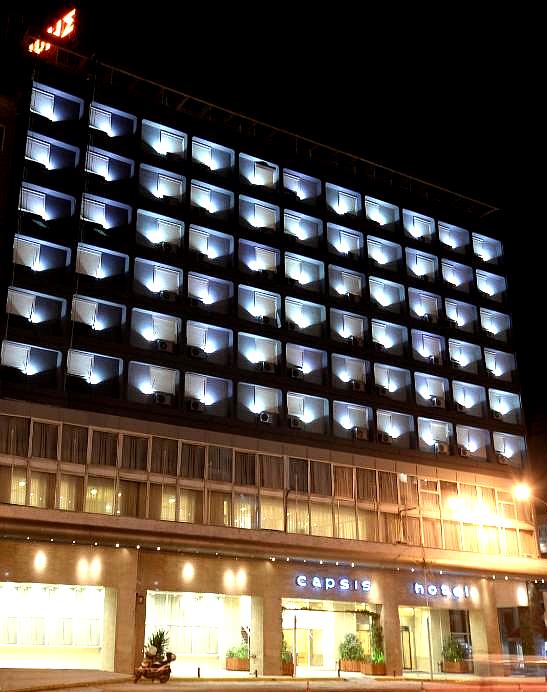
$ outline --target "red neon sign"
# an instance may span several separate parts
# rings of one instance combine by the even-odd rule
[[[52,37],[64,39],[75,31],[76,8],[72,10],[59,19],[45,30]],[[38,55],[51,49],[52,45],[50,42],[42,39],[37,38],[28,45],[28,51]]]

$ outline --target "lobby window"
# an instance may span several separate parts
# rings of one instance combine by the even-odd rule
[[[336,309],[330,309],[330,318],[331,338],[340,341],[345,342],[349,345],[361,348],[364,344],[366,331],[367,327],[366,318],[359,315]]]
[[[126,180],[132,178],[134,174],[134,161],[108,151],[91,146],[89,146],[86,153],[85,172],[96,175],[102,178],[107,182]]]
[[[371,301],[374,307],[393,312],[400,313],[405,303],[405,294],[404,287],[400,284],[383,279],[371,276],[369,279],[369,288]]]
[[[59,428],[58,424],[33,420],[32,427],[32,456],[40,458],[57,460],[58,456],[58,450]]]
[[[349,402],[333,401],[333,434],[337,437],[356,440],[368,440],[370,436],[370,422],[372,418],[372,410],[368,407]]]
[[[258,322],[271,327],[280,327],[279,312],[281,308],[281,299],[280,295],[264,291],[260,289],[247,286],[239,285],[238,292],[238,298],[239,314],[240,318],[245,319],[249,321]]]
[[[134,262],[134,280],[135,288],[141,293],[147,294],[147,292],[164,301],[175,301],[180,295],[183,278],[183,273],[181,269],[173,266],[137,257]]]
[[[522,412],[520,396],[514,393],[495,389],[489,389],[488,394],[490,410],[493,418],[507,423],[520,424]]]
[[[282,412],[282,394],[281,390],[243,382],[239,382],[237,393],[238,409],[237,414],[239,419],[249,423],[254,423],[262,425],[275,425],[279,424],[279,418]]]
[[[323,398],[291,392],[287,392],[287,408],[288,418],[287,420],[289,428],[295,430],[303,430],[307,432],[319,434],[327,434],[329,425],[329,409],[328,400]]]
[[[448,379],[424,373],[415,372],[414,377],[415,381],[416,401],[419,405],[436,408],[446,409],[446,398],[448,390]]]
[[[90,223],[95,224],[106,230],[119,227],[126,226],[131,222],[132,216],[132,212],[131,207],[109,199],[88,194],[84,194],[82,198],[81,214],[80,215],[81,219]]]
[[[476,257],[486,263],[490,263],[495,264],[499,263],[503,256],[503,247],[501,241],[485,236],[473,232],[472,237],[473,251]]]
[[[33,82],[30,104],[30,112],[44,117],[52,122],[68,121],[81,119],[84,108],[84,103],[83,99],[77,97],[44,84],[43,83]]]
[[[285,253],[285,276],[288,284],[298,286],[307,290],[318,292],[322,291],[324,280],[324,267],[323,263],[303,256],[292,253]]]
[[[61,460],[65,462],[80,464],[86,464],[87,459],[88,441],[88,428],[83,426],[77,426],[63,423],[62,428],[61,451]]]
[[[123,468],[142,471],[146,471],[148,466],[148,458],[149,438],[140,436],[130,435],[124,434],[122,438],[122,444],[121,467]],[[176,464],[175,469],[176,472]]]
[[[24,376],[35,376],[39,374],[57,370],[60,366],[61,362],[61,353],[58,351],[42,348],[27,344],[4,340],[1,347],[1,353],[0,362],[3,367],[20,371]]]
[[[283,531],[285,523],[285,514],[283,498],[278,496],[261,493],[260,498],[260,528],[265,529]]]
[[[329,265],[328,269],[329,279],[330,295],[341,298],[350,302],[356,303],[361,302],[366,283],[365,275],[340,267]]]
[[[460,457],[465,458],[469,457],[482,460],[486,460],[490,447],[490,434],[487,430],[467,426],[457,425],[456,430],[457,452]]]
[[[484,362],[487,375],[504,381],[511,382],[513,379],[513,374],[516,368],[515,358],[513,354],[485,348],[484,351]]]
[[[157,154],[163,156],[170,156],[177,159],[184,159],[186,155],[187,139],[186,134],[180,131],[143,118],[141,130],[142,142],[153,150]]]
[[[143,482],[138,482],[121,479],[118,484],[118,489],[116,495],[116,507],[115,514],[119,516],[141,518],[146,518],[146,508],[147,484]]]
[[[441,262],[442,277],[447,285],[454,289],[468,293],[470,290],[473,280],[473,270],[468,266],[444,259]]]
[[[28,130],[25,149],[25,159],[39,164],[48,170],[72,169],[76,168],[79,162],[79,149],[66,143],[50,138],[43,134]]]
[[[186,190],[186,179],[182,175],[144,164],[140,164],[139,181],[141,191],[154,198],[159,199],[171,204],[178,205],[182,204]]]
[[[182,487],[179,491],[179,515],[178,519],[180,522],[191,523],[203,523],[203,491]]]
[[[64,318],[66,311],[66,300],[45,294],[18,288],[10,286],[8,290],[6,310],[7,314],[23,319],[34,325],[45,324],[52,326],[53,323],[58,322]]]
[[[232,236],[216,231],[199,226],[191,225],[189,231],[189,249],[195,256],[198,261],[212,262],[219,264],[226,265],[230,263],[234,250],[234,240]]]
[[[331,183],[326,183],[325,187],[326,193],[326,201],[327,207],[331,209],[335,214],[342,216],[360,216],[361,212],[361,195],[357,192],[347,189]]]
[[[419,330],[412,330],[412,347],[414,359],[424,362],[428,362],[435,365],[440,365],[443,363],[445,347],[445,342],[444,338],[437,335]]]
[[[371,236],[367,236],[367,242],[368,256],[373,266],[386,270],[397,271],[402,260],[402,250],[401,246],[395,243]]]
[[[480,322],[483,332],[491,338],[504,342],[508,341],[508,337],[511,326],[511,321],[509,315],[490,310],[484,308],[480,308]]]
[[[22,235],[17,234],[14,236],[13,253],[13,262],[17,265],[28,268],[34,272],[39,272],[64,268],[70,265],[71,257],[71,249],[44,241]]]
[[[0,415],[0,453],[12,456],[28,457],[29,452],[30,419],[18,416],[14,416]]]
[[[256,495],[239,493],[234,493],[233,502],[233,526],[239,528],[250,529],[254,529],[258,528],[258,499]]]
[[[480,346],[466,342],[453,339],[448,340],[450,363],[451,367],[471,373],[478,374],[480,364],[482,359],[482,355]]]
[[[332,376],[332,385],[336,388],[359,392],[364,392],[366,387],[369,366],[367,362],[361,359],[340,354],[332,354],[331,358]]]
[[[400,401],[406,401],[410,390],[411,382],[410,371],[385,364],[375,363],[373,369],[376,395]]]
[[[239,260],[241,268],[245,271],[258,272],[268,279],[276,275],[280,261],[280,251],[274,248],[241,239],[239,241]]]
[[[151,483],[149,494],[149,518],[157,520],[172,521],[176,521],[176,508],[177,492],[176,485]]]
[[[123,362],[120,358],[111,357],[100,354],[73,349],[69,349],[67,359],[67,374],[75,379],[93,387],[102,384],[113,383],[121,376],[123,369]]]
[[[305,245],[311,247],[317,247],[323,235],[323,227],[322,223],[319,219],[289,210],[285,210],[284,215],[284,231],[286,239],[294,241],[295,243]]]
[[[186,324],[186,331],[187,357],[197,360],[206,360],[213,363],[217,363],[225,365],[231,364],[232,360],[233,335],[231,330],[204,323],[189,320]]]
[[[286,343],[286,355],[287,373],[290,378],[318,384],[323,384],[324,378],[327,368],[328,361],[326,352],[297,344]]]
[[[450,452],[450,446],[453,435],[453,427],[451,423],[419,417],[418,418],[418,437],[420,450],[426,452],[438,455],[448,455]]]
[[[476,281],[478,291],[492,300],[499,302],[503,301],[507,287],[505,278],[482,270],[476,270]]]
[[[234,194],[230,191],[215,186],[204,182],[193,180],[191,183],[190,198],[191,206],[216,218],[223,219],[234,209]]]
[[[398,223],[400,218],[399,208],[392,204],[372,197],[366,196],[365,199],[365,205],[366,219],[392,231]]]
[[[375,349],[380,352],[386,352],[393,355],[402,355],[405,353],[408,339],[406,327],[376,319],[371,320],[372,343]]]
[[[83,488],[84,484],[84,478],[78,476],[67,474],[61,474],[59,482],[59,488],[57,502],[57,508],[61,510],[81,512],[83,510],[84,498]]]
[[[137,308],[133,308],[132,312],[131,327],[131,343],[142,348],[151,349],[166,352],[174,352],[178,344],[182,321],[178,317],[150,311]]]
[[[141,209],[138,209],[136,222],[137,240],[138,244],[157,246],[167,253],[174,253],[181,246],[184,233],[184,223],[177,219]]]
[[[252,228],[262,231],[277,231],[280,219],[280,212],[279,207],[259,200],[240,195],[239,200],[239,209],[240,219],[247,225]]]
[[[128,372],[128,399],[139,403],[172,406],[176,401],[179,386],[180,374],[178,370],[139,362],[130,361]]]
[[[313,336],[321,336],[326,319],[326,310],[324,306],[294,298],[288,296],[285,300],[285,313],[287,330]]]
[[[100,280],[109,278],[122,276],[127,273],[129,266],[129,256],[102,248],[81,243],[78,243],[77,249],[76,266],[76,273],[96,279]]]
[[[42,472],[32,469],[30,473],[30,483],[28,499],[28,505],[34,507],[49,509],[53,509],[55,501],[55,493],[56,479],[55,474]]]
[[[274,164],[246,154],[240,153],[239,158],[239,169],[241,178],[248,183],[252,185],[272,189],[276,189],[279,181],[279,167]]]
[[[256,454],[253,452],[235,451],[234,479],[234,484],[242,486],[255,486],[257,478],[256,471]]]
[[[477,322],[477,307],[457,300],[445,298],[445,309],[447,326],[451,328],[456,329],[474,334]]]
[[[220,526],[232,526],[232,498],[231,493],[216,491],[211,491],[208,493],[209,505],[209,524]]]
[[[177,475],[178,451],[178,444],[177,440],[166,438],[152,437],[152,443],[150,469],[153,473],[158,473],[165,475],[173,476]],[[181,468],[181,476],[183,474]]]
[[[420,240],[430,242],[433,238],[435,234],[435,222],[433,218],[405,209],[403,211],[403,224],[405,232],[407,235],[416,240]]]
[[[485,412],[486,400],[485,388],[465,382],[452,381],[452,393],[455,409],[459,412],[474,416],[484,416]]]
[[[310,531],[311,535],[332,537],[334,535],[333,528],[333,508],[331,502],[311,501],[309,505],[310,517]]]
[[[438,270],[438,262],[437,257],[416,250],[412,248],[406,248],[406,266],[410,276],[430,282],[435,281]]]
[[[233,286],[232,282],[217,278],[193,272],[188,273],[188,293],[189,303],[191,307],[202,308],[208,311],[216,312],[225,314],[230,312],[233,295]]]
[[[353,259],[358,259],[362,257],[364,242],[364,238],[362,233],[358,231],[334,224],[328,222],[327,227],[327,235],[329,251]]]
[[[21,187],[19,199],[19,210],[26,213],[39,217],[46,222],[61,219],[67,219],[73,216],[76,208],[76,201],[74,197],[46,188],[35,185],[27,182],[23,182]]]
[[[235,154],[233,150],[212,142],[200,138],[192,137],[192,158],[195,164],[203,166],[209,170],[220,174],[225,173],[233,169],[235,161]]]
[[[440,242],[451,250],[462,254],[466,252],[470,241],[469,232],[457,226],[443,222],[438,222],[439,238]]]
[[[89,476],[87,480],[84,508],[84,512],[112,515],[114,514],[114,479],[110,478],[97,477]]]
[[[413,417],[407,414],[383,410],[376,411],[376,421],[378,441],[383,444],[404,448],[411,448],[414,437],[414,422]]]
[[[11,474],[11,478],[9,498],[9,503],[16,505],[25,505],[27,502],[27,491],[28,487],[27,476],[27,467],[12,467]]]
[[[435,324],[439,322],[439,318],[442,304],[440,296],[409,287],[408,292],[409,307],[411,316],[422,321]]]
[[[137,120],[135,116],[107,105],[93,101],[90,106],[89,121],[90,128],[98,130],[102,132],[111,138],[122,136],[130,136],[135,133],[137,125]]]
[[[122,305],[81,295],[74,295],[72,300],[71,315],[72,321],[87,327],[93,332],[98,332],[107,333],[109,330],[122,327],[125,323],[126,319],[126,307]]]
[[[283,169],[283,185],[285,191],[293,195],[299,200],[305,202],[315,202],[321,194],[321,180],[289,169]]]
[[[210,415],[223,416],[227,416],[229,412],[232,398],[232,384],[231,380],[208,376],[195,373],[187,372],[185,375],[185,400],[187,409],[192,412],[197,413],[206,413]]]

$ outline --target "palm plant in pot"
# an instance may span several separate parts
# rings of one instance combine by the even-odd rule
[[[371,648],[371,652],[370,659],[364,663],[364,668],[363,672],[368,675],[373,675],[377,676],[386,674],[386,669],[384,649],[383,629],[378,620],[378,616],[372,618],[370,630]]]
[[[293,655],[291,650],[288,646],[285,639],[283,637],[282,641],[281,650],[282,674],[287,675],[294,676],[294,666]]]
[[[147,644],[147,650],[152,651],[155,649],[154,657],[159,661],[163,660],[166,654],[166,650],[169,642],[168,630],[158,629],[150,635]]]
[[[442,668],[443,672],[448,673],[465,673],[470,672],[470,667],[469,663],[466,659],[466,650],[462,642],[451,634],[450,634],[444,642],[442,649],[442,659],[443,657]]]
[[[339,646],[340,666],[340,670],[344,672],[361,672],[361,665],[364,659],[364,652],[362,644],[355,633],[347,633]]]
[[[237,646],[232,647],[226,651],[226,669],[234,671],[250,671],[250,665],[249,648],[246,642],[243,641]]]

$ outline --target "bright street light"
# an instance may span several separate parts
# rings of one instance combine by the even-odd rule
[[[513,488],[513,493],[517,501],[528,501],[531,497],[531,490],[529,485],[525,483],[519,483]]]

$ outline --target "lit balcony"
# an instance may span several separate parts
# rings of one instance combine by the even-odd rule
[[[281,343],[280,341],[256,335],[238,332],[238,364],[241,369],[250,370],[271,374],[275,373],[278,368],[281,356]]]
[[[119,335],[119,331],[125,324],[126,318],[126,306],[82,295],[77,294],[73,296],[71,312],[71,320],[82,329],[91,333],[96,334],[104,338],[112,337],[112,331],[119,330],[115,333]]]
[[[248,423],[255,423],[266,428],[269,426],[278,426],[283,409],[282,394],[281,390],[264,386],[240,382],[237,391],[237,417],[242,420]]]
[[[276,328],[280,327],[280,321],[281,299],[280,295],[249,286],[239,285],[238,290],[238,313],[240,318],[249,321]]]
[[[443,222],[439,222],[438,225],[439,235],[439,239],[441,243],[454,252],[462,254],[466,252],[470,242],[469,232],[457,226]]]
[[[119,396],[119,381],[123,372],[123,361],[119,358],[111,357],[100,354],[73,349],[69,349],[67,359],[67,374],[71,379],[68,386],[72,390],[83,391],[89,393],[99,393],[111,396]]]
[[[180,131],[143,118],[141,131],[142,141],[147,146],[156,154],[162,156],[171,157],[175,159],[184,159],[186,155],[187,141],[187,135]]]
[[[128,400],[149,405],[175,406],[177,402],[180,376],[179,370],[139,362],[131,361],[128,367]]]
[[[474,334],[476,330],[477,320],[477,307],[464,302],[446,298],[445,301],[445,311],[447,326],[467,333]]]
[[[392,355],[404,355],[407,347],[408,336],[406,327],[376,319],[371,320],[372,338],[372,343],[375,349],[380,352],[386,352]]]
[[[317,247],[323,235],[323,227],[322,223],[319,219],[293,211],[285,210],[284,215],[284,231],[286,239],[295,243],[305,245],[312,247]]]
[[[432,282],[436,280],[438,269],[438,262],[437,257],[416,250],[411,248],[406,248],[406,265],[409,276],[417,279],[421,279],[425,281]]]
[[[429,242],[434,238],[435,232],[435,222],[433,218],[404,209],[403,212],[403,224],[405,232],[408,236],[414,239]]]
[[[20,192],[19,201],[19,210],[34,217],[40,219],[44,222],[48,222],[71,218],[74,214],[76,206],[76,201],[74,197],[52,190],[23,181]]]
[[[513,382],[513,375],[516,368],[515,358],[513,354],[490,349],[484,348],[484,361],[487,374],[491,377],[507,382]]]
[[[470,416],[484,417],[486,408],[486,395],[484,387],[479,386],[464,382],[452,381],[452,396],[455,410]]]
[[[414,375],[416,396],[416,403],[421,406],[445,409],[447,394],[449,390],[448,379],[435,376],[429,374],[416,372]]]
[[[80,212],[81,219],[95,225],[107,230],[120,227],[126,226],[131,223],[132,215],[132,210],[130,206],[108,199],[94,195],[84,194],[82,198],[81,213]]]
[[[489,388],[488,393],[490,411],[493,418],[508,423],[520,424],[522,421],[522,412],[520,396],[514,393]]]
[[[52,122],[73,121],[77,121],[81,119],[84,111],[84,101],[80,98],[41,83],[34,82],[31,93],[30,110],[33,113],[41,116]]]
[[[230,191],[202,182],[193,180],[191,183],[190,194],[190,198],[191,206],[196,210],[212,219],[221,220],[225,220],[229,218],[234,208],[234,194]]]
[[[167,253],[176,253],[182,244],[184,233],[184,223],[177,219],[141,209],[138,209],[136,222],[137,242],[142,245],[149,245],[160,248]]]
[[[321,180],[289,169],[283,169],[283,183],[285,192],[293,195],[299,200],[303,202],[312,203],[316,201],[321,195]]]
[[[231,365],[232,361],[233,335],[232,330],[195,321],[188,320],[186,324],[186,331],[187,357],[196,360],[201,360],[221,365]]]
[[[333,401],[333,434],[337,437],[362,441],[370,440],[371,435],[371,420],[373,419],[372,408],[347,402]]]
[[[332,223],[327,223],[327,236],[329,251],[345,257],[353,259],[359,259],[362,257],[364,244],[364,237],[361,232],[346,228]]]
[[[234,240],[232,236],[213,230],[199,226],[191,225],[189,229],[189,249],[199,261],[210,262],[224,266],[230,265],[232,260],[234,249]]]
[[[339,216],[358,217],[361,215],[361,211],[362,203],[360,194],[354,191],[327,182],[325,186],[326,194],[326,201],[327,207]]]
[[[374,391],[376,395],[388,398],[395,401],[405,402],[408,400],[411,384],[411,376],[410,371],[379,363],[375,363],[373,369],[375,386]]]
[[[110,279],[116,277],[121,277],[125,276],[129,268],[129,256],[102,248],[81,243],[78,243],[77,249],[76,266],[76,273],[88,277],[99,280]]]
[[[412,341],[413,359],[434,365],[440,365],[444,362],[445,345],[445,341],[443,337],[419,330],[412,330]]]
[[[373,305],[380,309],[396,313],[402,313],[405,303],[405,292],[404,287],[400,284],[383,279],[371,276],[369,279],[369,284],[370,298]]]
[[[352,303],[360,303],[363,299],[363,294],[366,284],[366,279],[364,274],[359,273],[337,266],[329,265],[328,269],[329,283],[329,291],[331,296],[334,296]]]
[[[192,154],[193,162],[204,167],[210,171],[223,174],[233,170],[235,161],[235,154],[233,150],[212,142],[194,137],[192,139]]]
[[[370,366],[365,360],[340,354],[332,354],[331,358],[332,368],[332,386],[338,389],[346,390],[356,392],[366,392],[369,370]]]
[[[293,430],[302,431],[318,434],[327,434],[329,429],[329,408],[327,399],[291,392],[287,392],[287,419],[288,427]]]
[[[182,204],[186,190],[186,179],[181,175],[145,164],[141,164],[139,172],[139,182],[141,191],[148,196],[177,206]]]
[[[290,297],[285,299],[285,316],[287,329],[306,335],[319,337],[322,336],[326,320],[326,310],[324,306],[294,298]]]
[[[408,298],[410,313],[412,317],[427,323],[434,324],[438,324],[442,304],[440,296],[413,288],[408,288]]]
[[[324,285],[324,263],[293,253],[285,253],[285,277],[288,284],[292,286],[296,286],[314,292],[321,292]]]
[[[208,376],[196,373],[190,373],[188,371],[185,375],[185,404],[188,411],[199,414],[203,414],[226,417],[230,414],[231,403],[232,399],[232,384],[231,380]]]
[[[240,267],[243,271],[250,272],[257,272],[266,278],[270,278],[276,275],[280,262],[280,251],[277,249],[249,241],[241,239],[239,241],[239,257]]]
[[[48,171],[54,171],[68,169],[74,169],[78,166],[79,160],[79,149],[66,143],[51,138],[37,132],[29,131],[27,135],[25,154],[25,158],[42,166]]]
[[[133,308],[131,318],[131,344],[138,347],[168,353],[172,353],[178,351],[178,346],[182,322],[180,318],[160,313],[145,310],[137,308]]]
[[[133,115],[116,109],[104,104],[93,102],[90,107],[89,124],[90,128],[100,131],[110,138],[131,136],[135,133],[137,125],[137,118]]]
[[[399,208],[392,204],[366,195],[365,200],[365,211],[367,220],[379,225],[387,230],[394,230],[399,222],[400,218]]]
[[[8,290],[6,311],[23,325],[29,324],[38,325],[47,325],[50,329],[53,323],[59,323],[64,319],[66,312],[66,300],[58,297],[10,286]]]
[[[367,329],[367,322],[365,317],[336,309],[330,309],[330,319],[331,339],[336,341],[345,343],[353,347],[363,348]]]
[[[191,271],[188,275],[188,299],[190,306],[221,314],[227,314],[231,311],[233,295],[233,286],[232,282],[200,274]]]
[[[134,283],[135,291],[141,294],[157,297],[162,300],[171,302],[176,300],[180,297],[183,278],[183,273],[181,269],[168,265],[140,258],[135,258],[134,269]]]
[[[456,425],[456,431],[457,453],[462,458],[468,458],[483,460],[487,459],[490,447],[490,433],[486,430],[468,426]]]
[[[493,439],[494,454],[496,462],[503,465],[509,465],[518,468],[522,468],[526,453],[526,446],[524,437],[498,432],[493,432]]]
[[[256,230],[273,232],[278,229],[280,220],[280,212],[279,207],[265,202],[242,195],[239,196],[239,211],[240,219],[244,225]]]
[[[42,348],[27,344],[4,340],[2,344],[0,361],[3,367],[9,369],[13,369],[14,373],[10,373],[10,377],[14,374],[20,373],[23,377],[19,377],[20,381],[26,381],[28,377],[34,377],[44,374],[48,377],[55,374],[61,363],[62,354],[58,351]],[[4,376],[8,377],[8,372],[4,372]]]
[[[456,290],[468,293],[469,292],[473,282],[473,270],[468,266],[444,259],[441,262],[441,270],[443,279],[446,285]]]
[[[368,257],[372,264],[384,270],[396,271],[399,269],[402,259],[402,250],[401,246],[395,243],[371,236],[367,236],[367,241]]]
[[[264,187],[272,190],[277,189],[279,178],[279,167],[271,162],[267,162],[255,157],[246,154],[240,153],[239,158],[239,170],[241,178],[246,182],[254,186]]]
[[[507,286],[506,280],[504,277],[492,274],[481,270],[476,270],[476,278],[477,288],[480,293],[492,300],[499,302],[503,302]]]
[[[300,380],[315,384],[323,384],[328,363],[327,352],[296,344],[286,343],[286,356],[287,374],[291,379]]]
[[[448,343],[450,363],[451,367],[467,372],[478,374],[480,365],[482,360],[482,354],[480,346],[473,344],[453,339],[449,339]]]
[[[490,310],[484,308],[480,308],[480,322],[483,332],[489,337],[502,342],[507,342],[509,337],[509,333],[511,326],[511,321],[509,315]]]
[[[384,410],[378,410],[376,414],[377,437],[377,441],[382,444],[407,449],[411,447],[414,441],[414,421],[412,415]]]
[[[420,417],[417,418],[418,431],[418,446],[421,451],[435,454],[439,456],[449,455],[453,434],[453,426],[451,423]]]
[[[21,267],[25,267],[33,272],[41,272],[62,269],[69,266],[71,262],[71,250],[65,247],[26,236],[16,234],[14,238],[13,255],[13,262]]]
[[[133,177],[135,165],[133,160],[118,155],[93,146],[89,146],[86,153],[85,172],[99,177],[105,182],[111,182],[127,180]]]
[[[486,263],[497,264],[500,262],[503,256],[503,247],[501,241],[482,235],[473,232],[472,237],[473,251],[476,257]]]

